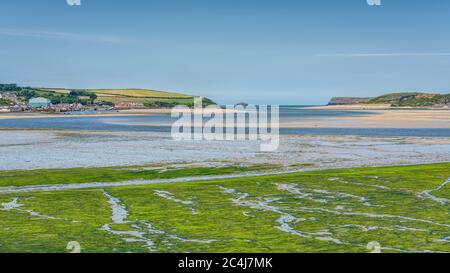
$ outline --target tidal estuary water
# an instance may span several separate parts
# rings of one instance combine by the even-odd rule
[[[279,150],[270,153],[260,152],[258,142],[250,141],[174,141],[168,133],[148,132],[91,132],[65,131],[1,130],[0,135],[0,170],[113,166],[140,165],[151,163],[170,163],[197,164],[210,167],[232,164],[278,164],[285,167],[302,166],[301,169],[325,169],[364,166],[377,166],[443,162],[450,162],[450,138],[400,137],[333,136],[301,135],[281,135]]]
[[[6,119],[0,119],[0,146],[0,170],[113,166],[141,165],[150,163],[185,164],[194,164],[212,167],[230,164],[277,164],[287,168],[316,169],[414,164],[450,161],[450,129],[418,129],[318,128],[297,128],[281,129],[280,145],[278,151],[271,153],[260,152],[258,141],[174,141],[170,135],[170,126],[174,120],[168,115],[146,115],[144,116],[112,116]],[[363,115],[368,113],[312,110],[284,107],[280,112],[281,123],[297,119],[311,119],[320,117],[333,117],[337,115]]]
[[[0,119],[0,128],[41,129],[85,130],[125,132],[171,132],[171,126],[176,119],[170,117],[170,115],[135,115],[113,116],[84,116],[79,115],[75,116],[40,118],[12,119]],[[299,120],[307,121],[317,119],[323,119],[339,117],[368,115],[370,112],[328,110],[308,110],[307,108],[295,107],[280,107],[280,133],[287,135],[341,135],[376,136],[384,136],[395,137],[399,136],[428,137],[450,137],[450,129],[408,128],[297,128],[293,127],[287,128],[283,128],[283,124]]]

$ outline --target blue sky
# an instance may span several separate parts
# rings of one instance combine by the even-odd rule
[[[0,5],[0,82],[13,82],[23,85],[80,88],[115,88],[138,87],[181,92],[207,96],[221,103],[246,102],[280,104],[324,104],[333,96],[373,96],[396,91],[423,91],[450,92],[450,0],[382,0],[382,7],[368,6],[365,0],[83,0],[80,7],[67,6],[66,0],[1,0]]]

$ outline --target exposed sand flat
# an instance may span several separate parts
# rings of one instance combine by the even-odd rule
[[[47,118],[64,118],[89,117],[108,116],[112,117],[113,116],[136,115],[134,116],[143,115],[149,115],[149,113],[146,114],[142,113],[141,114],[137,113],[134,114],[130,113],[126,114],[119,112],[115,112],[111,113],[107,113],[87,114],[72,115],[58,114],[34,113],[6,113],[0,114],[0,120],[3,119],[26,119]]]
[[[69,114],[59,113],[55,114],[45,113],[0,113],[0,119],[12,119],[47,118],[64,118],[71,117],[69,118],[78,117],[96,117],[103,116],[107,117],[120,116],[131,116],[154,115],[169,115],[173,112],[171,108],[166,108],[162,109],[138,109],[120,110],[116,112],[109,112],[87,113],[85,114],[81,112],[78,114]],[[224,113],[233,112],[237,113],[239,111],[237,110],[223,109]],[[204,109],[202,113],[207,114],[212,113],[212,109]],[[193,110],[188,109],[184,111],[182,110],[177,110],[177,112],[188,112]]]
[[[285,128],[450,128],[450,110],[406,110],[391,109],[379,110],[363,110],[353,109],[348,111],[368,112],[364,115],[330,117],[321,117],[303,120],[282,122],[280,127]]]
[[[334,106],[312,107],[307,109],[316,110],[334,110],[363,113],[362,115],[338,116],[321,116],[305,118],[299,117],[295,119],[285,119],[281,116],[280,123],[280,128],[413,128],[443,128],[450,129],[450,109],[434,109],[426,110],[389,108],[381,105],[366,107],[363,105],[351,106]],[[137,110],[126,110],[118,112],[73,115],[55,114],[29,113],[14,113],[0,114],[0,119],[52,118],[97,117],[102,116],[106,117],[123,116],[162,115],[166,115],[171,113],[171,109],[145,109]],[[154,124],[150,123],[142,126],[168,126],[171,124]],[[206,114],[212,110],[205,110]]]
[[[356,104],[354,105],[334,105],[320,106],[308,107],[308,109],[315,110],[380,110],[393,108],[388,104]]]
[[[173,141],[168,133],[144,132],[72,132],[46,131],[14,131],[0,130],[0,152],[2,159],[0,170],[9,170],[117,166],[132,166],[156,163],[167,164],[196,164],[196,166],[223,166],[229,163],[249,165],[260,164],[271,164],[303,169],[325,169],[353,167],[420,164],[450,161],[450,138],[402,137],[384,137],[281,135],[279,150],[273,153],[260,153],[260,141]]]

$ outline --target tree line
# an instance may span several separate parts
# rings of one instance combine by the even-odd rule
[[[36,97],[42,97],[50,100],[52,104],[70,104],[79,103],[84,105],[96,103],[97,98],[97,94],[84,90],[71,90],[68,94],[52,92],[51,91],[35,89],[30,87],[21,87],[16,84],[0,84],[0,92],[9,92],[14,93],[23,100],[26,101]]]

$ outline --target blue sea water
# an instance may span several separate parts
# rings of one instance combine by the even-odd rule
[[[170,132],[172,123],[176,120],[168,115],[154,115],[132,116],[83,116],[58,118],[51,117],[47,118],[11,119],[0,119],[0,127],[5,128],[34,129],[55,129],[78,130],[131,131]],[[394,129],[390,128],[282,128],[279,133],[284,134],[321,135],[349,135],[372,136],[406,136],[429,137],[450,137],[450,129],[431,129],[427,128],[421,129],[413,128],[409,129],[405,128]],[[280,119],[281,123],[290,121],[341,116],[367,115],[367,112],[354,112],[334,110],[313,110],[305,107],[293,106],[285,106],[280,108]]]

